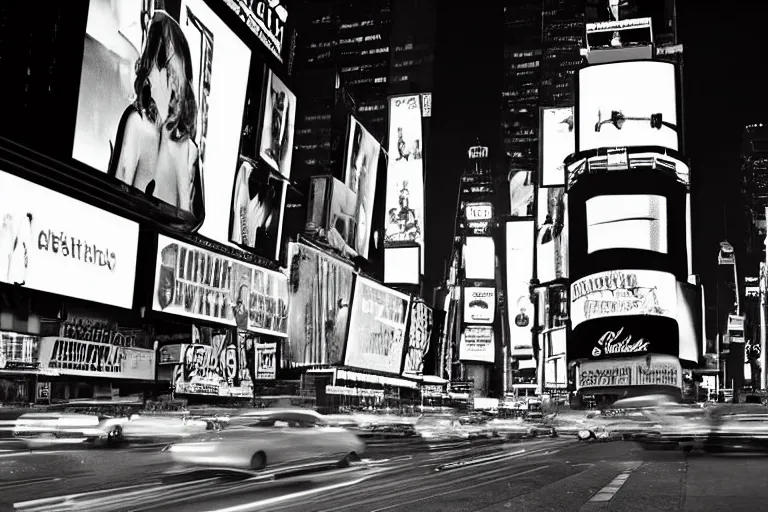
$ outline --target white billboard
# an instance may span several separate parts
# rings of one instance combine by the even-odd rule
[[[571,285],[571,319],[573,328],[588,320],[607,317],[648,315],[661,316],[673,319],[677,317],[677,281],[674,275],[659,271],[635,269],[637,270],[618,270],[597,273],[574,281]]]
[[[125,379],[144,380],[149,381],[155,379],[155,359],[156,355],[154,349],[144,349],[58,337],[44,337],[40,339],[39,352],[39,360],[42,369],[54,370],[63,375]]]
[[[682,369],[678,358],[673,356],[652,354],[628,359],[597,361],[589,361],[581,363],[577,371],[576,389],[599,387],[620,387],[646,385],[651,386],[659,386],[682,387]]]
[[[465,206],[465,217],[468,222],[477,221],[484,221],[491,220],[493,216],[493,205],[489,202],[478,202],[476,203],[467,203]]]
[[[491,280],[495,279],[495,243],[492,237],[469,236],[465,238],[465,242],[463,250],[463,263],[466,279],[474,279]]]
[[[388,163],[385,208],[385,233],[384,246],[390,245],[394,242],[415,242],[422,246],[422,268],[424,260],[423,247],[424,225],[424,182],[422,116],[419,94],[389,97]]]
[[[568,277],[568,230],[567,197],[565,193],[565,187],[538,188],[537,237],[536,266],[537,278],[541,284]]]
[[[137,256],[139,228],[138,224],[0,170],[0,283],[16,284],[32,289],[124,308],[132,308]]]
[[[540,187],[565,186],[565,176],[564,161],[566,157],[575,152],[574,107],[562,107],[560,108],[542,108],[541,113],[540,157],[541,161]]]
[[[276,378],[277,364],[277,344],[273,342],[269,343],[254,343],[255,357],[255,374],[254,378],[257,380],[273,380]]]
[[[410,246],[398,247],[384,247],[384,283],[403,284],[419,284],[421,272],[421,264],[419,255],[421,251],[420,246]]]
[[[491,287],[468,287],[464,289],[464,316],[463,321],[466,323],[488,324],[493,323],[495,314],[495,289]]]
[[[531,320],[534,310],[530,295],[530,283],[533,275],[534,255],[534,220],[527,221],[509,221],[506,225],[506,267],[507,313],[510,331],[509,343],[512,348],[512,354],[531,353],[532,347]]]
[[[582,151],[600,148],[637,146],[660,146],[678,151],[679,142],[676,82],[676,69],[673,63],[653,60],[644,60],[587,66],[579,70],[578,103],[578,151]]]
[[[645,250],[665,254],[668,250],[667,200],[664,196],[641,194],[622,194],[591,197],[586,202],[587,238],[588,255],[606,249],[626,249]]]
[[[467,326],[461,336],[459,351],[459,360],[464,361],[490,363],[494,363],[495,359],[495,349],[493,328],[489,326]]]

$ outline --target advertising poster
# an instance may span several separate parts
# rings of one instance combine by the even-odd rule
[[[0,265],[0,283],[15,284],[28,288],[124,308],[132,308],[136,268],[139,228],[138,224],[0,170]]]
[[[572,107],[564,107],[560,108],[541,108],[541,133],[540,137],[541,151],[541,167],[540,186],[545,187],[556,186],[560,187],[565,185],[565,174],[564,161],[566,157],[575,152],[574,112]]]
[[[410,241],[419,243],[423,247],[424,225],[424,169],[422,155],[422,118],[419,95],[393,97],[389,99],[389,114],[387,187],[385,205],[386,217],[385,246],[394,242]],[[422,267],[424,258],[422,249]]]
[[[267,74],[267,82],[264,97],[263,119],[259,149],[261,158],[266,162],[276,171],[287,178],[290,176],[296,112],[296,97],[287,87],[280,78],[270,70]]]
[[[514,217],[532,217],[534,214],[534,193],[535,189],[532,172],[528,170],[520,168],[514,168],[509,171],[508,175],[510,199],[510,215]]]
[[[233,326],[250,331],[283,337],[287,336],[288,305],[287,280],[283,274],[244,263],[158,234],[158,249],[152,310],[161,312]]]
[[[424,360],[430,347],[430,342],[434,326],[434,314],[432,308],[428,307],[424,302],[418,299],[414,298],[411,304],[410,313],[410,324],[408,334],[408,347],[406,353],[403,374],[412,373],[422,373],[424,369]]]
[[[530,283],[533,276],[533,266],[534,220],[530,221],[512,221],[506,223],[506,263],[507,313],[510,331],[509,343],[513,350],[532,348],[531,317],[535,314],[530,294]]]
[[[421,248],[418,246],[406,246],[404,247],[386,247],[384,250],[384,280],[385,284],[419,284],[421,275],[420,264],[420,256]]]
[[[357,220],[357,230],[355,242],[352,248],[362,257],[367,259],[370,242],[370,235],[373,218],[373,211],[378,167],[381,145],[362,125],[356,118],[350,117],[348,138],[345,153],[345,161],[344,174],[345,184],[356,196],[355,216]]]
[[[468,287],[464,289],[464,316],[463,321],[467,323],[490,324],[494,322],[496,302],[495,297],[495,289],[491,287]]]
[[[350,259],[359,255],[355,249],[357,245],[359,220],[356,216],[357,195],[341,181],[331,176],[316,176],[311,179],[307,217],[305,228],[305,236],[327,243],[341,255]]]
[[[289,131],[281,137],[292,137],[295,114],[295,100],[289,90],[280,110],[277,103],[263,106],[262,99],[275,93],[270,88],[275,82],[270,80],[271,73],[255,55],[251,62],[250,73],[240,139],[240,150],[232,188],[229,230],[229,239],[232,243],[254,251],[270,259],[279,259],[279,252],[287,184],[285,179],[290,175],[291,146],[284,148],[280,145],[275,151],[275,156],[279,153],[281,166],[273,158],[260,156],[260,143],[270,134],[262,135],[262,121],[266,122],[268,116],[276,124],[284,123],[275,131]],[[265,108],[271,108],[277,112],[267,112]],[[279,132],[276,138],[281,139]]]
[[[664,196],[641,194],[621,194],[592,197],[586,201],[587,238],[588,255],[606,249],[626,249],[643,250],[666,254],[668,249],[667,200]]]
[[[396,374],[400,374],[405,343],[407,317],[410,299],[408,295],[395,291],[368,279],[358,276],[355,284],[347,345],[345,353],[344,364],[348,366]]]
[[[198,228],[201,234],[223,243],[228,243],[229,206],[233,176],[236,170],[240,128],[250,63],[250,50],[214,13],[204,0],[181,0],[179,20],[166,11],[154,9],[155,2],[136,0],[90,0],[85,40],[73,150],[73,158],[164,203],[161,209]]]
[[[571,285],[571,319],[573,328],[588,320],[617,316],[662,316],[673,319],[677,317],[677,280],[673,274],[657,271],[636,269],[638,270],[617,270],[598,273],[574,281]]]
[[[39,360],[40,340],[38,336],[32,336],[24,334],[9,332],[2,332],[0,335],[0,370],[34,370],[38,369],[40,365]]]
[[[255,379],[260,380],[276,380],[277,362],[277,343],[255,343],[255,366],[256,370],[255,375]]]
[[[42,369],[55,370],[62,375],[143,380],[154,380],[155,374],[155,351],[151,349],[143,349],[57,337],[44,337],[40,339],[39,354],[40,365]]]
[[[678,357],[682,360],[698,363],[699,358],[703,351],[705,326],[703,298],[703,287],[684,282],[676,281],[677,289],[677,307],[676,320],[678,325],[680,342]],[[760,349],[759,340],[756,348]]]
[[[459,355],[459,360],[463,362],[466,361],[488,363],[494,363],[495,359],[495,354],[494,335],[492,327],[469,326],[465,328],[460,340]]]
[[[676,79],[676,67],[671,63],[654,60],[644,60],[595,65],[581,68],[578,72],[578,151],[609,147],[658,146],[678,151],[679,142]]]
[[[288,329],[289,340],[283,357],[287,365],[292,367],[313,365],[336,364],[341,362],[345,342],[347,338],[347,327],[354,275],[354,267],[306,246],[291,242],[288,246],[288,259],[290,275],[288,290],[290,303]]]
[[[568,277],[568,229],[567,198],[564,187],[538,188],[537,241],[536,266],[537,278],[541,284]]]
[[[274,57],[282,63],[282,53],[286,35],[286,24],[288,17],[288,12],[282,0],[225,0],[225,2],[253,32]]]
[[[253,381],[247,361],[242,359],[235,331],[231,329],[216,329],[208,327],[192,326],[192,344],[183,345],[183,363],[176,368],[173,379],[174,391],[179,394],[207,395],[249,398],[253,396]]]
[[[651,356],[619,361],[592,361],[582,363],[577,372],[577,389],[595,387],[607,387],[649,385],[660,386],[682,387],[682,369],[678,359],[672,356],[652,355]]]
[[[573,329],[567,354],[570,359],[603,359],[645,354],[665,354],[677,356],[679,352],[679,329],[676,319],[659,316],[614,316],[583,323]]]
[[[466,279],[474,279],[491,280],[495,279],[496,256],[495,253],[495,243],[493,237],[485,237],[474,236],[470,237],[465,237],[465,243],[463,249],[463,265]]]

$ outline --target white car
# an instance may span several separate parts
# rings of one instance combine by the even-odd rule
[[[182,467],[206,468],[227,468],[249,470],[279,469],[313,465],[337,464],[342,467],[360,459],[366,445],[353,433],[343,428],[330,426],[323,416],[311,410],[301,409],[264,409],[232,418],[228,428],[170,445],[167,450],[175,462]]]

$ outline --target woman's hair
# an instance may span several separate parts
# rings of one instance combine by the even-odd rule
[[[144,49],[135,66],[136,77],[134,83],[136,96],[135,104],[140,113],[147,116],[153,122],[157,120],[158,113],[156,105],[151,95],[151,87],[148,78],[153,67],[157,66],[158,70],[165,69],[171,56],[177,56],[181,59],[184,75],[174,80],[178,87],[174,94],[165,126],[171,133],[172,139],[177,141],[188,137],[194,139],[196,135],[197,123],[197,106],[193,83],[193,69],[189,45],[178,23],[165,12],[157,11],[154,15],[150,24]]]

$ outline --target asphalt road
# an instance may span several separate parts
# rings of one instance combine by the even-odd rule
[[[162,476],[170,464],[158,451],[130,449],[113,451],[0,452],[0,510],[60,510],[203,511],[236,512],[259,511],[303,512],[518,511],[720,511],[760,510],[768,500],[768,454],[727,455],[684,454],[680,451],[645,451],[632,442],[579,443],[572,439],[539,439],[500,447],[402,455],[365,461],[350,468],[272,479],[267,475],[189,476],[187,480],[170,481]],[[45,498],[53,498],[57,508],[46,508]]]

